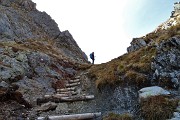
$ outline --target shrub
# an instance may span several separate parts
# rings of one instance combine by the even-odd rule
[[[172,117],[173,112],[177,105],[177,101],[175,100],[170,100],[167,98],[163,96],[154,96],[152,97],[151,97],[144,99],[141,100],[141,111],[142,117],[143,117],[147,120],[165,120]]]
[[[140,87],[141,86],[145,84],[146,82],[147,84],[147,76],[143,74],[130,70],[126,72],[125,76],[124,80],[125,79],[127,83],[132,84],[134,84]]]

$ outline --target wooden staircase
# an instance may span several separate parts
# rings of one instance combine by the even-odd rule
[[[73,78],[75,79],[67,80],[66,82],[64,86],[64,87],[56,89],[56,93],[52,95],[44,95],[44,97],[40,98],[37,99],[37,104],[40,105],[49,102],[61,103],[64,102],[70,102],[85,101],[92,100],[94,99],[94,95],[88,95],[82,91],[81,86],[82,88],[81,76],[77,76]],[[49,116],[48,115],[48,119],[53,120],[75,120],[94,119],[101,116],[101,113],[97,112],[99,113],[89,113],[77,114],[67,115],[53,116]],[[46,120],[47,118],[45,117],[38,117],[38,120]]]

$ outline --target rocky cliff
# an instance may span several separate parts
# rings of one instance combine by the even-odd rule
[[[58,48],[56,49],[63,52],[62,53],[63,55],[72,59],[76,59],[76,61],[81,62],[79,61],[87,62],[87,58],[85,54],[80,49],[70,33],[67,31],[61,32],[58,27],[57,23],[47,14],[45,12],[41,12],[36,9],[36,4],[34,3],[30,0],[1,0],[0,3],[0,11],[1,9],[0,16],[0,41],[3,42],[9,42],[22,43],[27,42],[30,40],[34,41],[36,40],[41,43],[44,44],[48,45],[47,41],[50,40],[53,45],[54,48]]]
[[[61,32],[58,27],[57,23],[47,14],[45,12],[41,12],[36,9],[36,4],[29,0],[0,0],[0,102],[0,119],[18,119],[17,117],[21,116],[23,112],[24,107],[20,105],[25,105],[26,108],[30,108],[36,105],[36,99],[46,94],[51,94],[55,92],[56,88],[58,88],[58,82],[64,79],[69,79],[78,73],[81,65],[88,63],[86,54],[81,50],[76,42],[73,38],[69,31],[65,31]],[[12,115],[13,109],[17,109],[22,109],[15,111],[14,115]]]

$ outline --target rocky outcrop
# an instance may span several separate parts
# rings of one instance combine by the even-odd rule
[[[128,52],[132,52],[137,50],[141,48],[146,46],[147,45],[144,39],[140,38],[134,38],[131,43],[131,47],[130,45],[127,49]]]
[[[167,40],[163,41],[156,47],[157,49],[157,54],[154,58],[154,60],[151,64],[151,67],[154,72],[153,77],[154,75],[154,82],[158,83],[160,85],[165,87],[165,86],[173,88],[177,88],[179,87],[180,71],[180,62],[179,64],[180,58],[180,36],[176,36],[178,37],[173,37]]]
[[[30,0],[1,0],[0,5],[0,35],[0,41],[5,41],[3,42],[10,41],[14,41],[18,43],[20,43],[24,42],[28,40],[49,40],[53,43],[55,48],[57,46],[60,51],[63,51],[65,56],[69,57],[77,62],[87,62],[87,58],[86,56],[79,47],[75,41],[72,36],[68,31],[62,32],[59,29],[57,24],[47,13],[38,11],[36,8],[36,4],[34,3]]]
[[[15,113],[12,110],[4,109],[5,107],[14,102],[8,102],[11,101],[15,101],[20,106],[22,105],[26,107],[20,107],[20,112],[23,113],[21,109],[26,109],[25,111],[27,112],[27,107],[33,107],[37,106],[36,99],[43,96],[47,94],[50,95],[56,92],[53,85],[56,83],[61,83],[62,80],[68,80],[78,73],[79,67],[82,63],[86,65],[87,61],[87,57],[83,51],[81,50],[76,42],[68,31],[61,32],[59,29],[57,24],[47,13],[38,11],[36,8],[36,4],[29,0],[0,0],[0,101],[0,118],[5,119],[21,119],[22,117],[18,118],[18,112],[13,118],[11,114]],[[56,110],[56,105],[52,104],[47,104],[31,115],[35,115],[38,111],[39,112],[51,110]],[[18,86],[15,90],[14,86]],[[3,105],[2,101],[6,104]]]
[[[72,36],[69,32],[70,31],[63,31],[65,32],[61,32],[55,39],[54,37],[55,41],[57,47],[62,49],[63,52],[69,57],[78,61],[88,61],[88,59],[85,53],[84,52],[80,52],[81,50],[78,46],[78,45],[75,40],[74,40]]]

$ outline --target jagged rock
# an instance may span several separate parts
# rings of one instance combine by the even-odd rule
[[[131,47],[130,45],[127,49],[128,52],[132,52],[137,50],[147,45],[144,39],[140,38],[134,38],[131,43]]]
[[[22,1],[21,4],[26,10],[36,10],[36,4],[30,0],[20,0]]]
[[[167,120],[179,120],[180,118],[180,113],[178,112],[174,112],[173,114],[173,118]]]
[[[18,43],[24,43],[29,40],[50,40],[53,42],[55,42],[54,47],[56,46],[57,47],[57,51],[63,51],[62,55],[69,57],[73,60],[80,62],[87,62],[88,60],[86,55],[82,51],[77,44],[70,33],[67,31],[61,32],[59,29],[57,24],[47,13],[36,10],[36,4],[34,3],[30,0],[1,0],[0,3],[0,10],[1,8],[0,17],[0,41],[6,42],[9,41],[15,41]]]
[[[71,34],[70,35],[69,31],[63,31],[63,32],[59,34],[59,35],[55,41],[58,48],[62,48],[62,49],[67,56],[68,54],[68,57],[75,59],[80,62],[87,61],[88,61],[87,56],[83,53],[85,52],[80,52],[81,50],[78,46],[78,45]]]
[[[22,93],[25,100],[26,100],[30,103],[34,105],[36,104],[36,99],[44,95],[45,94],[52,94],[56,91],[51,87],[51,85],[53,81],[49,78],[45,78],[41,77],[37,78],[34,77],[33,79],[28,79],[26,76],[25,78],[15,83],[15,85],[16,83],[19,87],[18,91]]]
[[[180,43],[180,36],[176,36],[178,37],[173,37],[167,40],[160,43],[157,47],[157,53],[158,53],[155,57],[153,62],[151,64],[151,69],[154,70],[154,82],[159,82],[162,86],[166,86],[174,88],[178,88],[179,86],[179,80],[178,80],[180,77],[180,53],[179,49]]]
[[[3,80],[0,84],[0,89],[1,87],[4,88],[8,88],[10,85],[4,81]]]
[[[25,68],[23,68],[24,66],[20,63],[14,59],[9,58],[11,57],[3,56],[5,57],[3,61],[3,63],[6,65],[1,65],[0,68],[1,66],[0,79],[5,81],[14,82],[21,79],[24,75],[25,73]]]
[[[163,88],[157,86],[153,86],[151,87],[147,87],[143,88],[138,91],[139,93],[139,99],[146,98],[153,96],[164,95],[170,95],[170,91],[169,93],[168,91],[163,89]]]
[[[28,108],[32,107],[31,104],[29,104],[25,99],[24,101],[23,95],[19,92],[16,90],[20,87],[14,84],[15,85],[7,85],[8,84],[4,82],[1,82],[0,91],[0,99],[1,103],[3,101],[14,100],[21,104],[26,105],[24,106]],[[6,85],[2,85],[5,84],[6,84]]]

